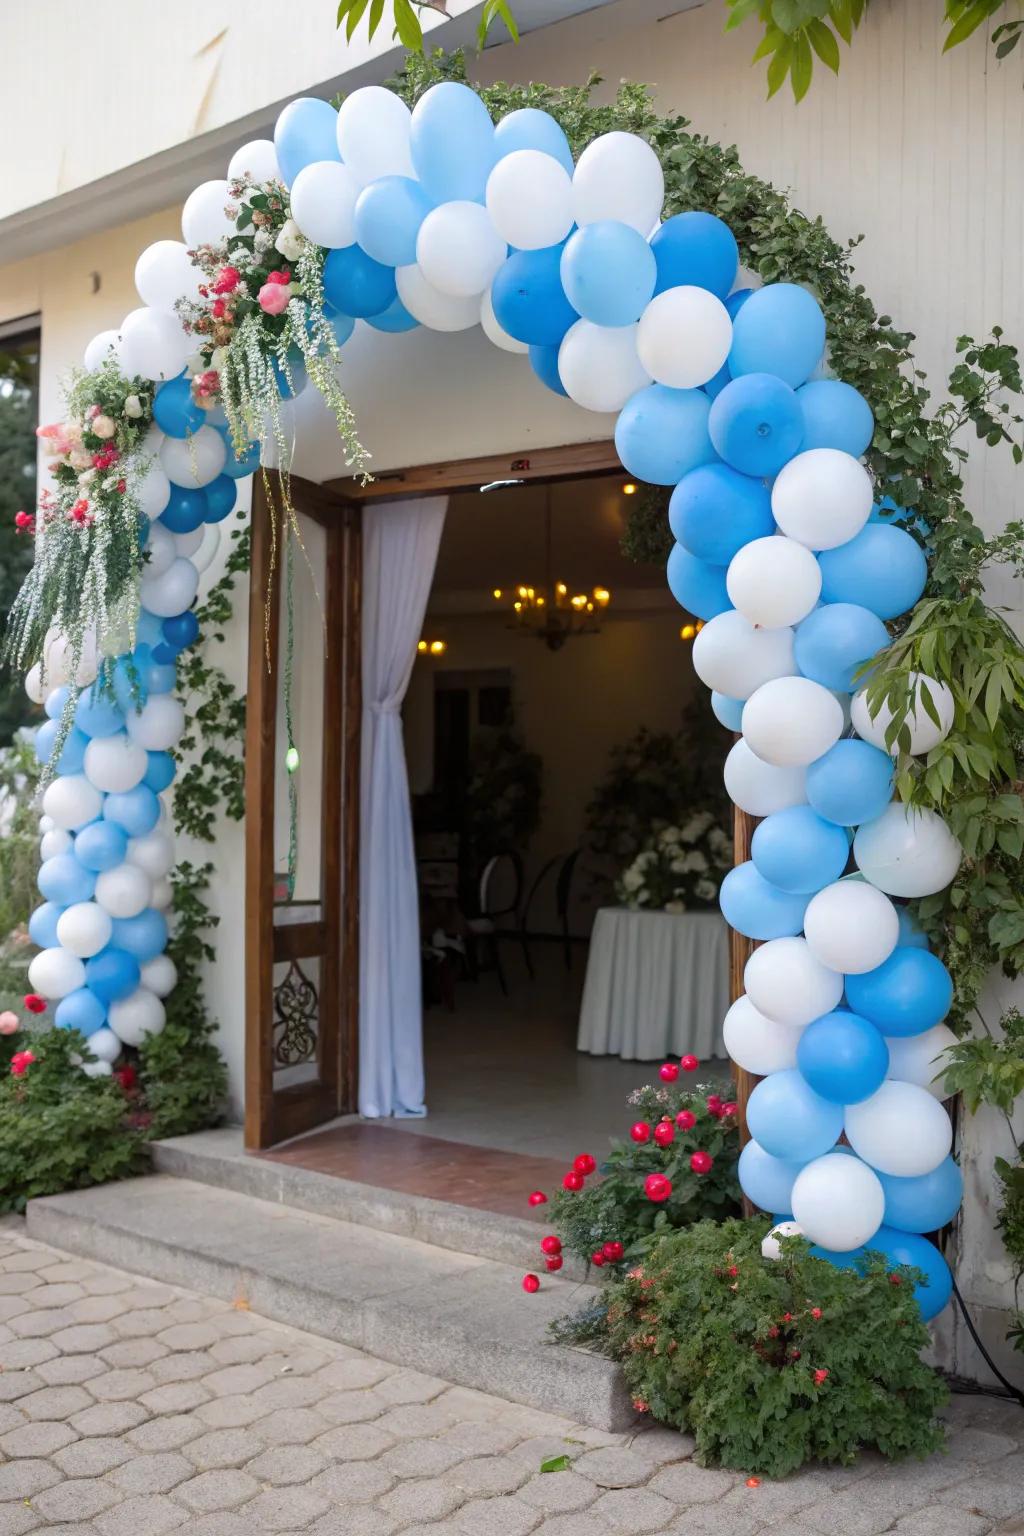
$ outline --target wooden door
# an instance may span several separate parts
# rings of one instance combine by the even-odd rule
[[[246,1019],[245,1146],[262,1150],[355,1108],[358,1061],[358,857],[359,819],[361,508],[343,497],[293,476],[289,486],[303,544],[286,552],[281,538],[278,476],[257,474],[253,491],[246,748]],[[286,692],[284,663],[290,632],[293,652],[292,683]],[[292,561],[289,605],[287,559]]]

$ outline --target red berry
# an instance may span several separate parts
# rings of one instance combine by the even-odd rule
[[[692,1111],[685,1109],[679,1112],[676,1117],[676,1124],[679,1129],[685,1131],[691,1130],[696,1124],[696,1117]]]
[[[678,1065],[670,1062],[666,1062],[659,1068],[659,1075],[662,1081],[667,1082],[673,1082],[678,1078],[680,1069]]]
[[[655,1128],[653,1134],[654,1140],[658,1146],[664,1148],[671,1144],[674,1139],[675,1131],[671,1122],[661,1122]]]
[[[688,1072],[692,1072],[698,1070],[699,1066],[699,1061],[697,1057],[691,1054],[687,1054],[680,1057],[680,1066],[683,1071]]]
[[[554,1255],[561,1253],[562,1249],[562,1244],[557,1235],[551,1234],[543,1237],[540,1241],[540,1248],[545,1254]]]
[[[569,1191],[577,1192],[584,1187],[584,1180],[582,1176],[573,1170],[569,1170],[563,1178],[563,1188]]]
[[[602,1252],[605,1259],[609,1262],[619,1262],[624,1256],[624,1247],[622,1243],[618,1241],[610,1241],[603,1245]]]
[[[639,1143],[645,1143],[649,1141],[651,1136],[651,1128],[649,1124],[641,1121],[633,1124],[630,1129],[630,1136],[633,1141]]]
[[[603,1266],[606,1261],[603,1251],[597,1249],[591,1256],[591,1262],[594,1266],[599,1268]]]
[[[545,1262],[546,1268],[549,1272],[554,1272],[560,1269],[563,1265],[563,1259],[561,1255],[553,1255],[546,1258]]]
[[[528,1198],[528,1202],[530,1206],[538,1206],[547,1203],[547,1196],[542,1191],[536,1190],[531,1193]]]
[[[587,1153],[577,1155],[574,1159],[573,1164],[575,1171],[585,1176],[592,1175],[595,1171],[597,1166],[596,1161],[593,1156]]]
[[[540,1287],[540,1279],[535,1273],[528,1273],[523,1277],[522,1284],[523,1290],[529,1294],[537,1292]]]
[[[710,1172],[713,1166],[713,1159],[710,1154],[703,1151],[695,1151],[690,1158],[690,1168],[695,1174],[702,1175]]]
[[[672,1185],[669,1179],[660,1173],[651,1173],[645,1180],[644,1188],[646,1196],[655,1203],[661,1203],[667,1200],[672,1192]]]

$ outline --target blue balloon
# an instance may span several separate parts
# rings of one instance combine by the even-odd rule
[[[840,1105],[857,1103],[869,1097],[882,1085],[889,1067],[889,1052],[878,1028],[854,1012],[838,1009],[814,1021],[802,1031],[797,1049],[797,1063],[799,1071],[811,1088],[823,1098]]]
[[[189,380],[181,375],[158,386],[154,397],[153,416],[156,423],[168,436],[183,440],[191,433],[195,433],[205,423],[205,413],[194,401]]]
[[[103,806],[103,818],[122,828],[130,837],[141,836],[153,829],[159,819],[160,807],[156,794],[143,783],[126,792],[106,794]]]
[[[816,609],[796,627],[794,646],[795,659],[802,675],[833,691],[851,692],[866,679],[855,677],[866,662],[891,643],[888,632],[880,619],[866,608],[850,603],[826,603]]]
[[[870,407],[860,392],[850,385],[838,380],[816,380],[803,385],[797,393],[804,419],[804,449],[823,448],[839,449],[858,459],[866,452],[874,433],[874,418]]]
[[[56,1027],[69,1030],[74,1029],[87,1037],[104,1025],[107,1013],[106,1005],[90,988],[84,986],[65,995],[57,1005],[54,1016]]]
[[[751,939],[765,940],[798,935],[803,930],[804,916],[810,898],[805,895],[787,893],[770,884],[761,874],[753,862],[748,860],[729,871],[722,882],[719,893],[719,904],[726,922],[739,933]]]
[[[860,604],[884,620],[895,618],[913,607],[923,592],[927,577],[927,564],[924,552],[911,536],[902,529],[869,522],[854,539],[838,547],[820,552],[818,557],[822,572],[822,601]]]
[[[177,658],[178,652],[165,641],[160,641],[151,651],[153,661],[162,667],[170,666]]]
[[[944,1019],[952,1003],[953,985],[949,972],[939,958],[926,950],[899,945],[882,965],[871,971],[846,977],[846,994],[850,1007],[873,1023],[887,1036],[910,1037],[923,1033]]]
[[[680,606],[697,618],[707,621],[732,607],[726,588],[726,567],[709,564],[692,555],[679,544],[675,544],[668,559],[666,576],[671,593]]]
[[[597,324],[613,327],[629,325],[637,321],[652,297],[657,273],[654,255],[645,237],[627,224],[614,220],[598,220],[576,230],[565,244],[560,261],[561,283],[567,298],[580,315]]]
[[[182,650],[193,644],[199,635],[199,620],[191,609],[167,619],[163,621],[163,632],[166,642],[177,650]]]
[[[377,315],[366,317],[366,323],[376,330],[389,334],[400,334],[417,328],[420,323],[405,307],[401,300],[397,296],[386,309]]]
[[[703,391],[711,400],[715,400],[725,387],[733,380],[726,364],[723,364],[716,374],[701,387]]]
[[[123,729],[125,724],[124,714],[117,704],[95,683],[79,695],[75,712],[75,725],[88,737],[93,738],[110,736]]]
[[[952,1274],[946,1261],[937,1248],[923,1236],[893,1229],[883,1225],[865,1247],[869,1251],[882,1252],[891,1270],[901,1265],[909,1265],[923,1272],[926,1283],[915,1285],[914,1296],[920,1308],[923,1321],[930,1321],[944,1309],[952,1295]]]
[[[348,316],[361,317],[377,315],[389,307],[397,293],[394,268],[379,263],[362,251],[357,244],[329,251],[323,268],[323,286],[326,297],[337,310]]]
[[[112,689],[117,703],[124,715],[138,712],[144,705],[148,696],[142,674],[135,661],[134,653],[118,657],[114,664],[112,675]]]
[[[176,671],[173,654],[169,663],[157,660],[154,649],[144,644],[138,644],[132,655],[132,659],[138,673],[143,691],[147,698],[151,694],[168,692],[176,685]]]
[[[204,487],[206,499],[206,521],[211,524],[222,521],[234,508],[237,498],[237,489],[231,476],[223,474]]]
[[[669,520],[674,538],[694,555],[718,565],[727,566],[739,549],[754,539],[771,535],[776,531],[769,490],[762,480],[743,475],[723,463],[711,463],[699,467],[683,477],[674,490],[669,504]]]
[[[44,711],[49,720],[58,720],[62,717],[65,706],[70,693],[70,687],[63,685],[49,692],[44,703]]]
[[[621,410],[615,428],[615,445],[621,461],[630,474],[641,480],[660,485],[675,485],[692,470],[717,458],[708,433],[708,416],[712,407],[706,395],[699,389],[677,389],[659,384],[651,384],[636,391]]]
[[[897,941],[898,946],[918,948],[925,950],[929,950],[929,942],[928,937],[908,908],[898,905],[897,912],[899,927],[899,937]]]
[[[734,320],[739,311],[747,301],[757,290],[752,288],[743,288],[736,290],[725,299],[725,306],[730,317]]]
[[[741,732],[741,720],[744,701],[731,698],[713,690],[711,696],[711,704],[712,710],[718,720],[726,729],[737,733]]]
[[[127,836],[123,829],[108,821],[99,819],[84,827],[76,834],[74,848],[75,858],[88,870],[97,873],[113,868],[124,862],[127,849]]]
[[[334,334],[336,344],[340,348],[348,341],[354,332],[356,322],[354,317],[337,312],[332,307],[325,304],[324,313]],[[396,297],[386,311],[382,312],[382,316],[387,314],[398,301]],[[383,317],[372,317],[377,320]]]
[[[428,195],[436,203],[452,200],[482,201],[488,178],[497,158],[494,126],[481,98],[468,85],[446,80],[429,88],[418,101],[412,115],[410,138],[410,150],[417,177]]]
[[[162,638],[162,618],[144,609],[140,609],[136,627],[136,641],[152,645],[158,644]]]
[[[755,827],[751,843],[751,858],[762,876],[780,890],[810,896],[838,880],[845,869],[849,858],[849,839],[843,828],[825,820],[808,805],[797,805],[770,814]]]
[[[79,902],[90,900],[94,894],[96,879],[95,874],[85,868],[70,851],[53,857],[43,862],[38,872],[37,881],[38,889],[45,900],[63,907]]]
[[[893,761],[889,754],[861,740],[851,739],[839,741],[807,768],[806,791],[809,804],[825,820],[844,827],[857,826],[880,816],[893,797]]]
[[[418,181],[404,176],[390,175],[379,178],[363,188],[355,203],[354,222],[356,241],[369,256],[380,263],[395,267],[415,263],[417,238],[421,224],[435,205]]]
[[[786,282],[763,286],[751,296],[734,319],[733,338],[728,363],[734,378],[749,374],[766,373],[776,376],[794,388],[805,382],[821,359],[825,342],[825,320],[817,301],[803,288]]]
[[[860,1260],[866,1255],[867,1247],[863,1245],[853,1250],[838,1252],[828,1250],[816,1245],[812,1245],[810,1250],[811,1256],[826,1261],[835,1268],[857,1270],[861,1269]]]
[[[496,275],[491,288],[492,305],[497,323],[515,339],[528,345],[557,346],[569,328],[579,317],[566,296],[561,283],[560,266],[563,244],[536,250],[516,251],[509,256]]]
[[[137,958],[122,949],[108,946],[94,957],[85,962],[86,985],[104,1003],[110,1003],[128,995],[138,987],[140,980],[140,967]]]
[[[771,1212],[787,1210],[791,1203],[793,1183],[808,1159],[793,1160],[781,1159],[770,1154],[754,1139],[745,1145],[740,1154],[738,1166],[739,1183],[744,1194],[760,1209]]]
[[[883,526],[895,526],[913,530],[920,535],[926,547],[929,547],[930,528],[925,518],[911,510],[900,507],[888,496],[883,496],[879,503],[874,503],[868,520],[870,524],[879,524]]]
[[[43,949],[57,947],[59,943],[56,925],[65,908],[61,905],[51,901],[47,901],[33,911],[29,919],[28,928],[29,936],[34,944]]]
[[[173,533],[189,533],[195,531],[208,519],[208,505],[205,491],[200,488],[191,489],[172,484],[167,505],[158,520]]]
[[[803,420],[795,391],[781,380],[765,373],[755,373],[733,380],[716,397],[711,408],[708,425],[712,443],[722,459],[735,470],[748,476],[773,477],[800,449],[803,437]]]
[[[730,293],[736,276],[739,258],[737,243],[728,225],[720,218],[707,212],[689,211],[672,216],[663,223],[650,240],[657,265],[656,294],[675,286],[692,285],[706,289],[724,301]]]
[[[885,1194],[884,1222],[886,1226],[903,1232],[922,1233],[937,1231],[953,1220],[962,1202],[963,1182],[962,1171],[950,1155],[939,1166],[927,1174],[915,1177],[895,1177],[875,1170]]]
[[[283,399],[297,398],[305,388],[308,382],[307,372],[301,351],[298,347],[291,347],[286,354],[287,372],[285,365],[276,357],[272,359],[272,369],[277,386],[279,396]]]
[[[148,751],[148,767],[142,782],[156,794],[168,788],[174,778],[176,771],[175,761],[168,751]]]
[[[85,751],[90,738],[79,728],[73,725],[67,734],[55,771],[60,774],[76,774],[82,771]],[[48,719],[37,728],[33,745],[39,763],[49,763],[60,731],[60,720]]]
[[[337,112],[328,102],[315,98],[299,98],[290,102],[279,115],[274,130],[274,145],[282,180],[290,188],[301,169],[317,161],[341,161],[337,138]]]
[[[750,1134],[766,1151],[779,1158],[806,1162],[833,1149],[843,1130],[843,1108],[816,1094],[796,1069],[786,1069],[771,1074],[760,1081],[751,1092],[747,1108],[747,1123]]]
[[[530,365],[534,373],[552,392],[566,397],[567,393],[561,381],[558,366],[558,357],[560,348],[557,344],[549,345],[530,345],[528,354]]]
[[[115,948],[124,951],[135,958],[141,966],[154,958],[166,948],[168,933],[167,923],[163,913],[153,908],[146,908],[134,917],[123,919],[113,919],[111,945]]]
[[[574,163],[568,140],[562,128],[551,115],[537,108],[522,108],[509,113],[499,121],[494,130],[494,143],[497,157],[502,158],[519,149],[534,149],[547,154],[559,161],[571,178],[574,171]]]
[[[258,441],[250,442],[241,457],[237,455],[229,431],[222,431],[228,454],[221,474],[236,480],[254,473],[260,463],[260,445]]]

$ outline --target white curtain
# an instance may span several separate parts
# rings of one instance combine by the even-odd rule
[[[400,711],[416,656],[447,506],[446,496],[366,507],[364,513],[360,899],[360,1056],[359,1111],[366,1117],[425,1115],[419,910],[409,793]]]

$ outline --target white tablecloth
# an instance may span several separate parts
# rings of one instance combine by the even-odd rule
[[[703,1060],[727,1057],[721,1032],[729,1001],[729,931],[723,919],[715,912],[673,914],[602,907],[597,914],[591,937],[577,1043],[579,1050],[595,1055],[614,1054],[626,1059],[646,1060],[691,1053]]]

